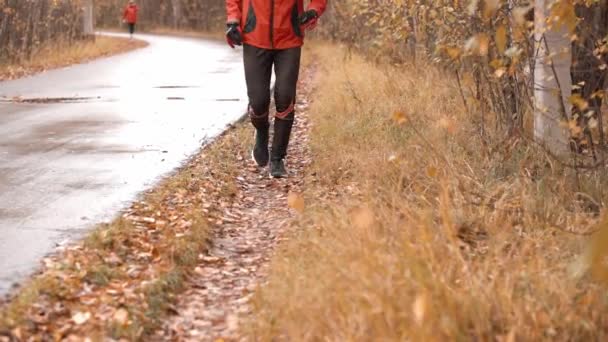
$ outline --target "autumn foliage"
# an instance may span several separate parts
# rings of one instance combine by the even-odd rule
[[[545,43],[534,38],[534,1],[467,0],[426,1],[418,0],[351,0],[331,3],[332,10],[322,25],[324,35],[361,50],[376,61],[403,62],[428,59],[444,68],[446,73],[459,79],[462,99],[484,131],[494,130],[513,136],[531,130],[532,121],[534,86],[533,76],[539,45]],[[598,144],[603,147],[605,141],[600,110],[604,96],[603,89],[608,61],[608,47],[606,39],[608,32],[608,4],[605,0],[587,1],[556,0],[551,7],[549,18],[541,25],[547,29],[565,27],[571,36],[573,56],[572,74],[574,97],[564,101],[572,108],[573,116],[564,119],[571,129],[571,137],[580,150],[593,154]]]
[[[82,37],[82,23],[81,2],[77,0],[38,0],[34,1],[14,0],[0,0],[0,64],[24,57],[28,57],[47,42],[60,42],[70,43]]]

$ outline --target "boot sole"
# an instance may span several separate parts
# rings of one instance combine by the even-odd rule
[[[283,175],[274,175],[271,173],[269,173],[270,177],[276,179],[288,178],[288,175],[287,174]]]

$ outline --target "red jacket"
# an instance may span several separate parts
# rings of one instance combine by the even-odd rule
[[[303,43],[304,33],[299,24],[298,19],[299,15],[304,12],[303,0],[226,0],[227,19],[227,23],[238,22],[243,33],[243,43],[265,49],[285,49],[302,46]],[[327,4],[327,0],[311,0],[308,9],[315,9],[319,16],[323,14]]]
[[[137,15],[138,9],[137,5],[133,4],[129,4],[125,9],[123,14],[123,18],[127,23],[134,24],[137,22]]]

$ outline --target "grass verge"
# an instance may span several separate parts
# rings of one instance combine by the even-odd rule
[[[433,341],[456,340],[604,340],[608,335],[608,297],[601,281],[607,277],[605,264],[607,233],[600,206],[606,201],[607,176],[603,170],[573,171],[560,165],[522,137],[508,139],[480,134],[478,114],[465,111],[455,82],[434,65],[378,65],[331,45],[314,49],[315,59],[320,62],[318,85],[311,101],[313,163],[306,180],[306,210],[296,222],[293,236],[272,261],[268,283],[256,292],[253,318],[245,332],[254,340],[319,340],[344,341],[396,340]]]
[[[131,40],[123,38],[100,36],[96,36],[95,39],[86,40],[70,44],[52,44],[46,45],[41,48],[29,58],[12,63],[0,64],[0,81],[10,80],[27,76],[48,70],[85,62],[98,58],[117,54],[129,51],[146,46],[146,42],[139,40]]]
[[[229,130],[195,157],[183,168],[146,193],[117,219],[96,229],[82,241],[66,248],[44,261],[45,266],[41,273],[23,285],[0,309],[0,337],[22,340],[60,340],[73,337],[88,337],[94,340],[117,339],[142,340],[162,324],[163,317],[173,310],[174,298],[206,249],[209,229],[221,216],[222,206],[232,199],[236,192],[236,156],[243,155],[250,137],[245,124]]]

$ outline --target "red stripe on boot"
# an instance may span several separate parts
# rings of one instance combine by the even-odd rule
[[[277,111],[275,115],[275,117],[280,119],[284,119],[290,114],[294,111],[294,103],[292,103],[286,110],[281,112]]]
[[[255,113],[252,107],[250,105],[248,108],[248,114],[251,119],[259,119],[263,118],[268,117],[269,113],[267,112],[264,113],[259,115],[255,114]]]

